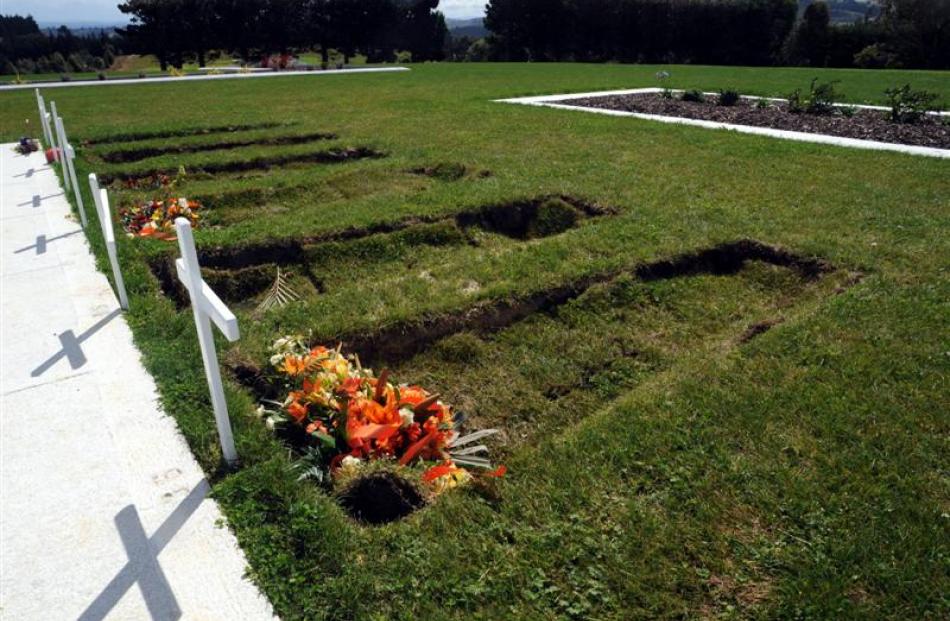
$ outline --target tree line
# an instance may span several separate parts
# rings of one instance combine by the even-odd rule
[[[320,50],[324,64],[329,61],[330,49],[343,53],[344,62],[359,51],[375,62],[393,60],[398,52],[409,52],[413,61],[441,60],[447,32],[444,16],[437,11],[439,0],[126,0],[118,8],[131,17],[131,24],[120,31],[130,50],[157,55],[163,70],[170,65],[180,68],[184,62],[194,61],[203,67],[211,50],[227,50],[250,62],[263,55],[314,49]]]
[[[120,52],[114,39],[104,32],[77,36],[65,27],[43,32],[31,16],[0,16],[0,74],[63,73],[102,70],[112,65],[115,55]]]
[[[491,36],[472,43],[463,54],[456,43],[451,51],[454,59],[480,60],[557,61],[676,63],[735,65],[789,65],[930,68],[950,68],[950,0],[871,0],[865,19],[849,24],[831,24],[829,6],[824,2],[812,2],[799,17],[799,3],[795,0],[489,0],[485,22]]]

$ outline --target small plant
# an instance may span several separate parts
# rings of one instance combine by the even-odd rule
[[[719,92],[717,104],[720,106],[730,107],[735,105],[741,100],[740,95],[736,90],[728,89],[721,89]]]
[[[140,72],[137,77],[141,79],[146,78],[146,74],[144,72]]]
[[[105,81],[107,78],[105,73],[101,71],[97,73],[98,80],[103,81]]]
[[[705,97],[703,92],[695,89],[691,89],[683,92],[681,96],[681,100],[685,102],[690,102],[701,103],[705,102]]]
[[[668,88],[664,88],[661,92],[661,96],[665,99],[673,99],[674,95],[674,94],[672,90]]]
[[[843,106],[839,108],[842,115],[847,118],[853,118],[856,114],[858,110],[857,106],[851,105]]]
[[[181,70],[173,66],[168,69],[168,75],[172,77],[184,77],[185,73]]]
[[[890,109],[888,117],[891,122],[909,124],[916,123],[930,111],[935,109],[934,104],[938,98],[937,94],[924,91],[914,91],[908,83],[903,86],[885,90],[885,94],[888,98]]]
[[[817,78],[812,80],[808,94],[802,95],[800,88],[788,95],[788,102],[789,112],[796,113],[806,113],[816,115],[831,115],[835,109],[834,102],[836,97],[835,86],[839,81],[819,83]]]
[[[69,82],[71,81],[71,77],[69,75],[65,74],[61,74],[60,79],[63,82]]]
[[[18,70],[15,75],[15,77],[12,83],[15,84],[26,84],[27,82],[26,80],[22,78]]]
[[[760,98],[756,100],[755,105],[756,109],[762,110],[766,110],[770,108],[771,104],[769,100],[765,98]]]

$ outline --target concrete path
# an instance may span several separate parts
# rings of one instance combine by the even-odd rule
[[[161,413],[152,377],[145,371],[107,279],[97,270],[78,222],[72,217],[61,186],[40,152],[27,157],[14,153],[12,144],[0,145],[0,256],[2,320],[0,324],[0,573],[0,618],[12,621],[186,619],[252,620],[273,618],[271,606],[243,576],[247,564],[230,531],[215,524],[222,517],[215,502],[204,497],[209,487],[172,419]]]
[[[369,67],[348,69],[311,71],[295,71],[291,70],[225,74],[213,75],[194,75],[178,77],[168,76],[125,79],[97,80],[78,80],[66,82],[39,82],[20,84],[12,84],[0,85],[0,91],[14,90],[80,87],[87,86],[109,86],[172,82],[239,79],[250,79],[274,77],[303,76],[326,76],[368,73],[401,72],[411,70],[405,67]]]

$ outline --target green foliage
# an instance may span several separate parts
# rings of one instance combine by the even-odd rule
[[[946,163],[941,160],[813,145],[588,114],[490,103],[492,99],[528,93],[581,92],[651,83],[659,66],[536,64],[420,65],[407,74],[355,75],[325,80],[315,98],[313,78],[213,81],[122,89],[60,89],[55,96],[79,145],[78,175],[245,160],[294,149],[254,145],[240,150],[164,155],[142,163],[110,165],[93,159],[106,135],[139,133],[140,147],[209,144],[221,135],[155,133],[280,120],[295,123],[294,132],[334,131],[343,143],[385,149],[388,158],[342,164],[275,167],[268,171],[186,178],[180,190],[189,197],[260,190],[217,211],[239,217],[195,231],[200,250],[231,249],[450,214],[531,196],[569,194],[619,209],[618,215],[586,219],[563,234],[524,241],[491,234],[467,239],[449,224],[322,244],[307,263],[326,287],[255,322],[252,302],[236,305],[243,339],[219,351],[262,362],[262,344],[297,328],[325,339],[462,313],[480,304],[513,301],[593,275],[616,270],[622,277],[557,307],[543,309],[501,330],[476,330],[435,343],[401,365],[398,376],[436,388],[477,422],[504,428],[505,479],[448,494],[405,520],[378,529],[357,525],[316,484],[300,480],[288,451],[254,415],[254,397],[225,372],[228,403],[242,464],[236,472],[223,471],[190,310],[180,310],[158,290],[148,259],[177,252],[172,244],[119,237],[119,250],[132,302],[126,317],[167,412],[186,438],[248,560],[248,575],[267,595],[281,619],[693,619],[937,619],[946,616],[945,458],[946,276]],[[753,262],[737,272],[642,282],[632,267],[747,236],[831,261],[840,271],[813,282],[782,268]],[[779,96],[801,82],[800,69],[676,67],[674,87],[711,90],[728,83],[744,93]],[[945,74],[815,70],[822,80],[841,79],[852,101],[880,101],[887,85],[906,82],[948,95]],[[12,142],[37,112],[32,91],[1,92],[0,134]],[[461,162],[494,175],[447,183],[405,171],[434,162]],[[738,339],[750,325],[778,317],[785,321],[746,344]],[[85,232],[102,268],[109,270],[99,226]],[[267,137],[287,128],[245,129],[240,134]]]
[[[808,93],[803,95],[800,89],[797,89],[787,96],[789,111],[793,113],[804,113],[816,115],[831,115],[835,110],[834,104],[837,97],[842,97],[841,93],[836,93],[835,86],[839,81],[819,82],[818,78],[814,78],[810,85]]]
[[[700,90],[696,89],[691,89],[683,92],[680,97],[681,101],[688,102],[701,103],[705,102],[705,97],[704,93]]]
[[[716,105],[730,107],[736,105],[741,99],[739,92],[733,89],[725,89],[719,91]]]
[[[916,123],[929,112],[936,109],[935,104],[939,97],[936,93],[912,89],[908,83],[903,86],[886,89],[885,92],[890,110],[888,117],[893,123]]]

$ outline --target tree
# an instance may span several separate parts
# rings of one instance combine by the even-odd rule
[[[786,56],[792,64],[806,64],[812,67],[819,67],[827,65],[830,34],[830,12],[827,4],[823,1],[817,1],[806,7],[801,20],[790,37]]]
[[[886,31],[889,43],[905,66],[935,68],[950,68],[950,0],[878,0],[881,7],[881,19]]]

